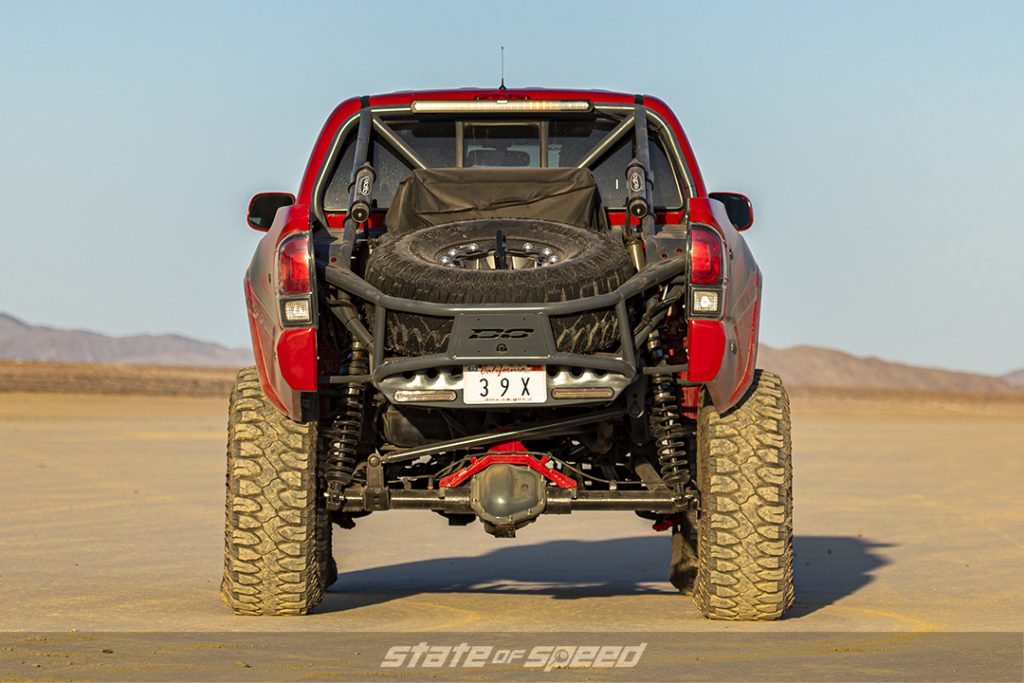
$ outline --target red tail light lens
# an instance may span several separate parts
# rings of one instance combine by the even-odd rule
[[[690,278],[692,283],[699,284],[713,284],[721,281],[723,265],[722,256],[723,249],[721,239],[715,231],[709,228],[700,226],[693,226],[691,238],[691,271]]]
[[[302,294],[311,292],[308,243],[308,239],[303,236],[290,239],[281,247],[279,261],[279,290],[285,294]]]

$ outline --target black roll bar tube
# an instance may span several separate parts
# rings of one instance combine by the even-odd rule
[[[653,206],[653,172],[651,168],[648,128],[646,110],[642,103],[638,103],[635,108],[634,115],[634,146],[635,156],[626,169],[627,191],[627,209],[630,215],[642,220],[651,213]]]
[[[416,153],[414,149],[398,136],[393,129],[389,126],[378,116],[374,115],[372,119],[373,126],[377,133],[382,137],[404,157],[414,169],[426,169],[428,164]]]
[[[646,109],[643,104],[643,97],[638,95],[632,118],[634,122],[634,158],[627,166],[625,171],[627,192],[626,212],[626,223],[623,230],[623,238],[635,268],[639,271],[644,270],[648,257],[644,243],[644,235],[648,238],[648,250],[652,244],[650,240],[654,235],[655,227],[653,197],[653,173],[650,162],[650,149]],[[639,232],[632,224],[633,217],[640,220]]]
[[[589,168],[615,145],[635,123],[635,117],[633,113],[626,117],[614,128],[585,155],[577,165],[577,168]]]
[[[350,270],[335,263],[324,263],[325,279],[334,286],[376,306],[382,306],[389,310],[430,316],[451,317],[466,313],[487,313],[502,312],[525,313],[540,313],[548,315],[564,315],[584,312],[592,309],[613,308],[618,302],[631,298],[684,272],[687,266],[685,256],[675,256],[656,263],[636,274],[611,292],[566,301],[513,304],[489,303],[463,304],[449,304],[402,298],[385,294]]]
[[[651,161],[648,119],[642,96],[637,96],[637,103],[635,109],[635,148],[636,156],[628,166],[626,172],[629,195],[627,206],[628,213],[641,220],[642,234],[647,238],[652,238],[655,232],[654,197],[655,174]]]
[[[354,247],[357,225],[368,219],[372,204],[372,197],[375,174],[369,159],[372,128],[372,111],[365,105],[359,113],[359,121],[351,180],[349,205],[344,224],[339,259],[342,266],[347,269],[351,267],[351,258]]]

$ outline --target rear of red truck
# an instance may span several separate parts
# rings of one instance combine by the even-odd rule
[[[712,619],[775,619],[793,602],[791,471],[788,398],[777,376],[756,369],[761,273],[741,233],[754,222],[750,202],[741,194],[707,192],[683,129],[666,104],[656,98],[604,92],[500,89],[408,92],[346,100],[332,113],[319,136],[297,194],[261,193],[250,202],[249,226],[265,232],[246,275],[245,288],[256,366],[241,372],[230,410],[224,599],[240,614],[301,614],[311,609],[337,577],[332,551],[333,524],[350,529],[361,516],[394,509],[432,510],[453,525],[477,523],[495,537],[507,537],[546,514],[610,509],[637,514],[672,536],[671,580]],[[288,504],[289,523],[259,513]],[[290,551],[285,573],[279,555],[285,537]]]

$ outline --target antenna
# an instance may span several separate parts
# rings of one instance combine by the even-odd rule
[[[503,44],[500,48],[500,84],[499,89],[503,91],[507,89],[505,85],[504,78],[504,47]]]

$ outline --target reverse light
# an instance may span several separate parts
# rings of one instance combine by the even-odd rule
[[[492,113],[496,112],[511,113],[554,112],[589,112],[592,108],[592,102],[583,100],[454,100],[452,101],[416,101],[412,102],[411,108],[414,113]]]
[[[690,276],[691,282],[695,284],[713,284],[721,281],[723,268],[723,249],[721,240],[717,233],[710,228],[702,226],[694,226],[691,233],[690,260],[691,267]]]
[[[284,243],[280,249],[278,276],[279,291],[284,294],[302,294],[311,292],[309,258],[309,245],[307,236],[298,236],[290,239]]]
[[[284,301],[284,317],[287,322],[296,323],[308,323],[312,321],[311,310],[311,303],[308,297],[303,299],[289,300]]]
[[[707,290],[693,289],[691,297],[691,312],[705,314],[717,314],[720,310],[720,292],[715,290]]]

